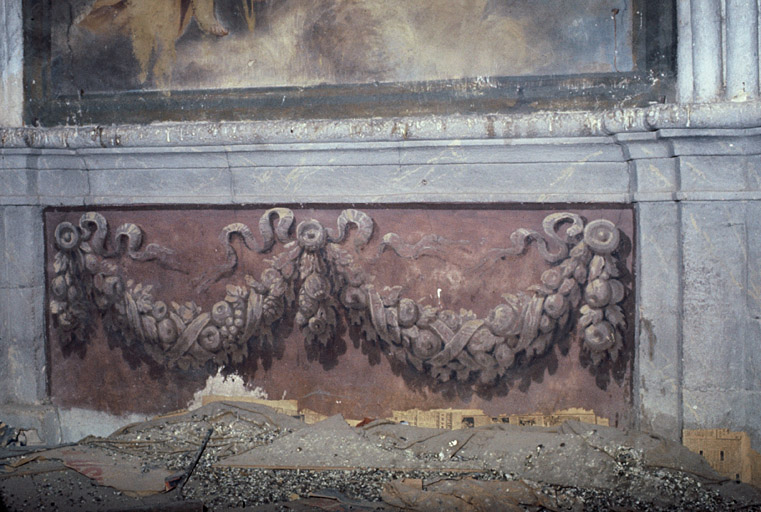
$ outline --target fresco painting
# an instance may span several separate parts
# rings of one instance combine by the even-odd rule
[[[463,79],[487,80],[491,77],[567,75],[628,72],[635,69],[633,23],[638,13],[631,0],[388,0],[381,2],[370,0],[63,0],[52,2],[51,51],[52,85],[58,95],[79,95],[135,90],[200,90],[441,81]]]

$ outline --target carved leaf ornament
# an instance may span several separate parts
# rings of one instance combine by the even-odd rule
[[[587,223],[574,213],[553,213],[543,221],[544,234],[522,228],[511,234],[512,247],[488,251],[487,259],[522,253],[532,241],[551,267],[541,275],[541,282],[520,293],[506,293],[483,319],[466,310],[457,312],[416,302],[404,295],[401,287],[378,289],[342,247],[349,226],[357,227],[353,237],[357,248],[365,247],[373,233],[373,220],[360,210],[346,209],[338,216],[336,228],[327,228],[314,219],[300,222],[293,230],[294,213],[286,207],[267,210],[258,223],[260,241],[244,223],[229,224],[219,236],[226,250],[227,262],[201,284],[201,289],[235,271],[238,256],[231,244],[232,236],[240,236],[249,250],[268,254],[279,241],[285,250],[274,256],[258,279],[246,275],[245,286],[227,284],[225,297],[205,312],[193,302],[178,303],[155,300],[152,288],[123,278],[110,260],[124,256],[141,261],[158,260],[159,264],[171,266],[173,251],[151,243],[142,250],[142,229],[131,223],[117,228],[107,249],[108,223],[100,213],[84,213],[78,225],[62,221],[55,231],[54,274],[50,284],[50,311],[62,345],[86,344],[96,316],[100,315],[108,332],[126,346],[136,346],[161,366],[184,369],[205,367],[214,372],[218,366],[240,363],[273,340],[273,328],[290,317],[302,332],[308,350],[327,350],[335,340],[339,314],[358,327],[365,340],[376,345],[391,359],[411,366],[438,382],[457,381],[492,386],[516,363],[528,364],[572,330],[574,321],[581,334],[583,349],[596,367],[606,360],[616,361],[621,354],[626,323],[621,305],[628,291],[620,280],[619,231],[611,221],[603,219]],[[391,233],[382,238],[380,252],[391,246],[400,257],[416,257],[424,247],[403,246],[399,236]]]

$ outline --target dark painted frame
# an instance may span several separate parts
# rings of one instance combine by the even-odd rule
[[[393,83],[180,91],[173,91],[170,95],[154,91],[128,91],[80,96],[54,96],[51,87],[51,69],[50,6],[54,0],[24,0],[24,83],[25,97],[24,120],[26,125],[101,124],[146,123],[154,121],[231,121],[275,119],[382,117],[422,115],[483,114],[502,112],[526,113],[548,109],[589,110],[618,107],[637,107],[673,101],[676,65],[676,0],[633,0],[634,27],[642,27],[634,32],[635,68],[633,72],[547,76],[493,77],[487,81],[472,79]]]

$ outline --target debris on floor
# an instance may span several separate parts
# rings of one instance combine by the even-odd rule
[[[18,468],[36,460],[57,460],[62,462],[64,466],[74,470],[91,479],[100,485],[112,487],[131,495],[137,496],[155,494],[164,491],[163,479],[169,476],[170,472],[163,468],[147,466],[132,457],[122,455],[109,448],[108,444],[113,442],[103,442],[92,439],[89,443],[79,446],[65,447],[42,451],[22,458],[10,465],[11,468]]]
[[[555,511],[620,510],[761,510],[761,489],[720,477],[703,458],[677,443],[651,435],[573,421],[552,427],[520,427],[501,423],[457,431],[421,428],[386,420],[368,421],[354,428],[337,415],[312,425],[259,404],[239,402],[213,402],[193,411],[163,416],[125,427],[104,438],[88,437],[72,446],[23,453],[0,448],[0,495],[7,510],[312,510],[467,510],[551,510]]]
[[[466,478],[453,480],[449,479],[441,480],[428,485],[424,488],[420,485],[410,485],[409,481],[403,480],[394,481],[385,485],[381,495],[384,502],[402,509],[412,511],[455,510],[466,512],[486,512],[496,510],[507,512],[524,512],[528,506],[539,507],[549,510],[562,510],[564,505],[566,510],[581,510],[579,500],[565,500],[562,504],[546,495],[538,485],[522,481],[482,481]]]

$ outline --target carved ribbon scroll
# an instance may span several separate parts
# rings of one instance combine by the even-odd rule
[[[78,225],[63,221],[54,231],[57,250],[50,287],[50,311],[62,345],[87,344],[96,316],[101,316],[109,334],[126,346],[138,347],[158,364],[182,369],[205,367],[214,372],[218,366],[237,364],[274,343],[273,329],[287,318],[293,318],[310,353],[318,354],[336,342],[340,314],[358,328],[366,341],[375,345],[393,361],[405,364],[441,383],[452,380],[484,386],[496,384],[516,363],[528,364],[576,327],[580,330],[582,347],[594,366],[620,358],[627,323],[621,305],[628,291],[620,279],[622,264],[618,254],[621,233],[611,221],[603,219],[587,223],[575,213],[555,213],[544,218],[543,233],[526,229],[516,230],[510,237],[511,247],[489,250],[480,265],[523,253],[532,242],[550,267],[542,273],[540,282],[523,291],[504,294],[483,319],[464,309],[459,312],[420,303],[404,295],[402,287],[377,287],[341,245],[350,237],[360,249],[373,237],[373,220],[366,213],[348,208],[339,215],[335,228],[327,228],[315,220],[304,220],[293,229],[295,216],[290,209],[278,208],[266,211],[258,222],[258,235],[242,222],[226,226],[219,235],[228,259],[224,265],[201,280],[203,288],[235,273],[238,259],[230,237],[240,236],[248,249],[260,253],[272,252],[279,242],[284,250],[274,255],[260,277],[245,276],[245,284],[227,284],[225,297],[205,312],[192,301],[166,303],[153,297],[153,289],[121,276],[111,260],[124,256],[141,261],[154,260],[168,268],[175,264],[173,251],[154,244],[142,248],[142,230],[132,223],[117,227],[109,244],[107,220],[94,211],[83,215]],[[436,253],[437,244],[448,242],[430,234],[417,244],[405,247],[397,234],[384,235],[379,251],[391,247],[399,257],[416,257],[424,252]]]

